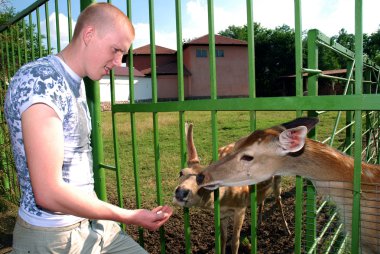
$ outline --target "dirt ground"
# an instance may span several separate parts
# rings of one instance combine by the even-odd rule
[[[263,217],[263,221],[257,233],[258,237],[258,253],[272,254],[277,253],[285,254],[294,252],[294,207],[295,189],[293,188],[287,191],[283,191],[282,198],[285,216],[292,234],[288,235],[281,218],[281,214],[275,202],[274,198],[270,197],[267,200]],[[214,228],[214,217],[212,211],[191,208],[190,213],[191,241],[192,253],[201,254],[215,253]],[[165,226],[165,230],[167,253],[180,254],[185,253],[185,242],[182,209],[175,213]],[[145,232],[145,247],[149,253],[160,253],[159,244],[159,234],[155,233]],[[241,239],[250,239],[250,212],[247,211],[241,234]],[[239,253],[250,253],[249,245],[245,244],[240,245]],[[229,233],[229,237],[232,231],[232,225],[230,222]],[[229,244],[227,247],[227,253],[230,253]]]
[[[266,202],[263,221],[258,230],[258,252],[267,254],[276,253],[286,254],[287,253],[293,253],[294,247],[294,203],[295,190],[293,188],[289,190],[283,190],[282,197],[285,215],[293,235],[287,235],[286,230],[281,219],[280,211],[275,202],[274,198],[269,197]],[[214,221],[213,212],[195,208],[191,208],[190,213],[191,239],[192,253],[202,254],[205,253],[215,253],[214,238]],[[182,208],[175,207],[175,212],[172,217],[165,225],[166,253],[171,254],[181,254],[185,253],[185,240],[184,235],[183,212]],[[12,241],[12,232],[16,214],[14,205],[9,203],[10,210],[1,211],[0,220],[0,254],[9,253]],[[151,232],[144,230],[144,246],[148,252],[153,254],[160,253],[159,232]],[[248,210],[241,234],[241,238],[250,238],[250,213]],[[127,232],[138,240],[138,233],[135,227],[128,227]],[[239,253],[249,253],[249,245],[242,243]],[[228,245],[227,253],[231,252]],[[231,233],[232,228],[232,224],[229,228]]]
[[[8,201],[2,197],[0,197],[0,250],[0,254],[9,253],[11,250],[10,245],[11,247],[12,239],[12,233],[17,214],[17,207],[12,203]]]

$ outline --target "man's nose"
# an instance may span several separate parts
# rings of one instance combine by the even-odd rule
[[[122,62],[123,55],[121,54],[116,54],[113,60],[113,64],[116,66],[121,66]]]

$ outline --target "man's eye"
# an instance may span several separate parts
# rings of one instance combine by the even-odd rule
[[[113,48],[113,53],[115,54],[124,55],[124,54],[123,50],[117,48]]]

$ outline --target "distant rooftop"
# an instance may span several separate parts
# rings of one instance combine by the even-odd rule
[[[247,44],[247,42],[245,41],[231,38],[220,35],[215,35],[215,44],[218,45],[242,45],[246,46]],[[209,37],[208,35],[204,35],[204,36],[197,38],[185,43],[184,46],[184,47],[188,47],[190,45],[209,45]]]
[[[134,55],[150,55],[150,44],[147,44],[147,45],[134,49],[133,52]],[[174,50],[160,46],[156,45],[155,50],[157,55],[158,54],[175,54],[176,52],[176,50]]]
[[[117,66],[113,68],[114,74],[116,76],[129,76],[129,67],[127,67]],[[145,75],[143,73],[136,69],[133,70],[133,75],[136,77],[144,77]]]

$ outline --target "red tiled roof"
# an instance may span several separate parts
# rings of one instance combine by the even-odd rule
[[[215,35],[215,45],[242,45],[246,46],[247,44],[247,42],[242,40],[234,39],[220,35]],[[204,36],[194,39],[184,44],[185,47],[189,45],[209,45],[209,37],[208,35],[204,35]]]
[[[127,67],[117,66],[113,68],[115,77],[116,76],[129,76],[129,68]],[[138,70],[134,68],[133,73],[134,76],[137,77],[144,77],[145,75],[141,72]]]
[[[150,75],[151,71],[151,68],[146,68],[148,69],[139,70],[145,75]]]
[[[134,55],[150,55],[150,44],[147,44],[147,45],[134,49],[133,52]],[[175,54],[176,52],[176,51],[171,49],[156,45],[155,51],[156,49],[156,54]]]

